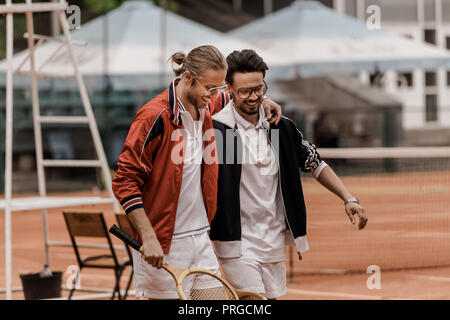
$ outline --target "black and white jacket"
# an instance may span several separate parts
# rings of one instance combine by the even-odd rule
[[[213,116],[213,125],[216,132],[216,141],[218,153],[219,165],[218,194],[217,210],[211,225],[210,237],[214,242],[217,255],[223,258],[233,258],[242,256],[241,245],[240,197],[239,195],[242,164],[242,143],[232,109],[234,101],[230,101],[223,110]],[[320,158],[315,146],[304,139],[302,134],[291,119],[283,117],[278,125],[269,125],[266,120],[264,126],[268,132],[269,140],[278,158],[280,183],[287,227],[291,232],[287,239],[290,244],[294,241],[299,253],[303,253],[309,249],[308,243],[306,239],[306,210],[299,170],[312,173],[317,179],[322,169],[327,165]]]

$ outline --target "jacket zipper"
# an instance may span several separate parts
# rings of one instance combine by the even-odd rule
[[[278,156],[274,149],[270,139],[269,140],[270,130],[268,130],[268,137],[267,135],[268,142],[277,160],[278,170],[278,177],[279,185],[278,187],[280,192],[283,208],[285,219],[288,225],[289,230],[295,243],[295,238],[293,234],[292,230],[290,226],[289,220],[287,216],[284,200],[283,193],[281,185],[281,174],[280,161]],[[297,252],[299,260],[303,260],[300,252],[296,244]]]

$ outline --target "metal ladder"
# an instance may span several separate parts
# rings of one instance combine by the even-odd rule
[[[66,15],[67,3],[62,0],[52,3],[33,3],[29,0],[22,4],[12,4],[11,0],[7,0],[5,5],[0,5],[0,14],[7,14],[7,57],[9,62],[7,77],[6,108],[6,132],[5,155],[5,200],[4,204],[5,216],[6,258],[6,298],[11,300],[11,262],[12,258],[11,251],[11,211],[15,211],[12,196],[12,49],[13,45],[12,32],[12,18],[14,13],[25,13],[26,17],[27,31],[25,35],[28,41],[29,56],[27,58],[30,68],[28,72],[19,71],[26,61],[20,65],[18,73],[28,74],[31,79],[32,107],[35,142],[35,149],[38,181],[39,197],[43,199],[47,197],[45,174],[45,167],[96,167],[101,169],[109,196],[109,202],[113,203],[114,212],[120,212],[120,207],[112,191],[112,180],[111,175],[90,101],[82,76],[79,72],[74,53]],[[49,40],[59,41],[61,45],[56,52],[65,46],[72,64],[74,73],[69,76],[76,78],[84,110],[86,116],[41,116],[40,111],[37,78],[62,77],[58,74],[41,73],[42,65],[36,70],[34,50],[44,42]],[[42,143],[42,124],[50,124],[88,124],[98,159],[88,160],[58,160],[44,159]],[[64,35],[64,40],[57,38],[34,34],[33,17],[33,12],[57,12],[59,23]],[[45,247],[45,259],[46,265],[50,266],[49,246],[67,246],[72,244],[61,243],[49,241],[48,230],[47,208],[56,207],[49,203],[50,199],[41,206],[42,212]],[[77,204],[84,205],[81,197]],[[93,204],[92,199],[85,204]],[[35,39],[39,41],[35,46]],[[51,57],[43,63],[50,61]],[[22,208],[17,210],[26,210]]]

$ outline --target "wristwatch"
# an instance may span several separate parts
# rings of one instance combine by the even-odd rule
[[[345,205],[351,202],[354,202],[358,204],[360,203],[358,199],[355,197],[351,197],[353,198],[350,198],[344,201],[344,205]]]

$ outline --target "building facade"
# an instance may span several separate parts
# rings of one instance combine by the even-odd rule
[[[427,42],[440,48],[450,50],[450,0],[318,0],[323,4],[343,14],[352,16],[365,22],[372,13],[366,11],[372,4],[380,7],[381,29],[395,32],[414,40]],[[379,85],[387,92],[403,103],[403,126],[404,130],[413,129],[439,129],[450,128],[450,70],[442,68],[434,71],[424,71],[419,69],[406,73],[387,72],[379,77],[362,72],[359,76],[364,83]],[[289,5],[295,0],[228,0],[238,9],[246,11],[255,16],[261,16]]]
[[[397,0],[393,1],[385,0],[334,0],[332,5],[336,11],[354,16],[360,20],[365,20],[368,16],[367,9],[371,4],[380,7],[381,21],[381,28],[401,34],[413,40],[426,42],[443,49],[450,50],[450,0]],[[408,73],[400,73],[388,72],[384,75],[386,79],[384,86],[385,90],[400,100],[404,104],[403,119],[404,129],[431,128],[450,128],[450,71],[442,68],[434,71],[424,71],[418,69]],[[369,74],[360,74],[362,81],[368,82],[373,81]]]

